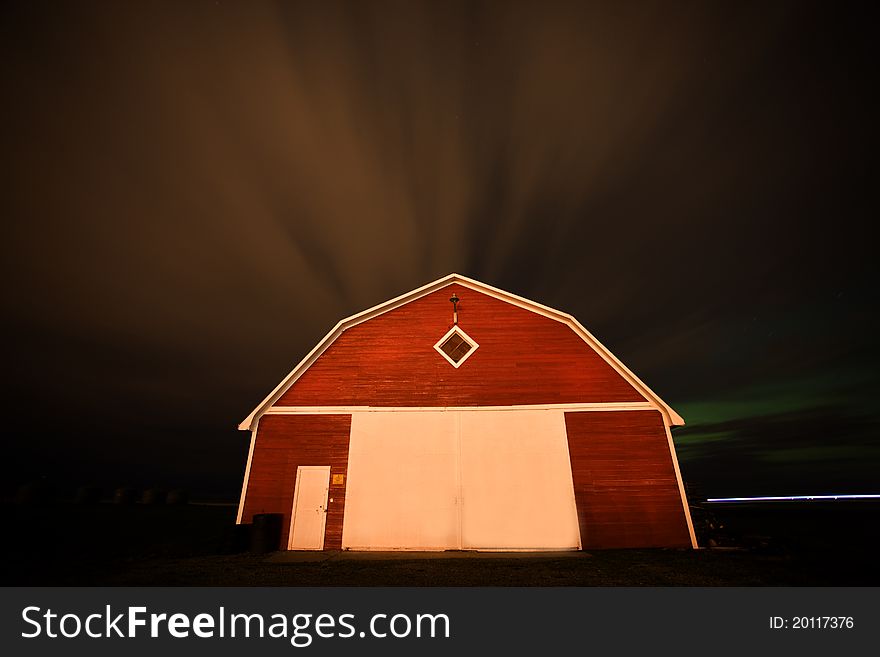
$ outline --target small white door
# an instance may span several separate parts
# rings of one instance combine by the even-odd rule
[[[299,466],[297,471],[288,547],[292,550],[323,550],[329,484],[330,466]]]

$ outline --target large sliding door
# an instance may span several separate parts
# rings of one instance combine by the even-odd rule
[[[462,549],[579,549],[579,531],[563,412],[554,411],[468,411],[460,413],[461,452],[460,457],[460,476],[464,503],[461,507]]]
[[[458,419],[455,414],[442,412],[364,412],[352,414],[351,436],[342,544],[343,548],[383,550],[388,549],[444,550],[459,548],[458,473]]]
[[[343,534],[343,548],[432,550],[455,549],[513,550],[578,549],[580,542],[564,419],[560,411],[508,410],[500,411],[414,411],[353,413]]]

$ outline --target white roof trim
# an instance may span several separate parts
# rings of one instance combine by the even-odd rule
[[[278,385],[237,427],[241,430],[251,430],[254,422],[314,363],[342,332],[377,316],[390,311],[451,284],[457,284],[531,311],[567,325],[588,344],[614,369],[662,413],[668,426],[680,426],[686,424],[683,419],[608,350],[572,316],[559,311],[461,275],[453,273],[340,321],[293,369]]]
[[[514,411],[548,411],[559,410],[567,412],[581,412],[642,411],[661,412],[654,403],[646,401],[639,402],[608,402],[512,405],[502,406],[438,406],[420,407],[410,406],[398,407],[376,406],[271,406],[262,415],[349,415],[353,413],[378,412],[416,412],[491,412]]]

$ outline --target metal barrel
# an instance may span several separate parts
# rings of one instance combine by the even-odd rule
[[[251,532],[251,551],[257,553],[265,553],[279,550],[280,546],[281,531],[283,516],[277,513],[254,514]]]

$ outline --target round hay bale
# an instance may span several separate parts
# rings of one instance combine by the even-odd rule
[[[164,505],[166,502],[167,494],[164,490],[156,488],[152,488],[150,489],[146,489],[143,493],[141,499],[142,504],[149,505]]]
[[[18,505],[39,505],[52,503],[56,500],[57,492],[54,486],[47,481],[42,479],[21,485],[17,490],[14,499],[14,503]]]
[[[93,486],[82,486],[77,489],[75,499],[75,504],[86,505],[91,505],[96,504],[101,501],[102,492],[101,488]]]
[[[165,501],[169,494],[160,488],[148,488],[141,497],[141,504],[148,504],[152,506],[157,506],[165,503]]]
[[[187,491],[182,489],[174,489],[169,492],[167,496],[166,503],[169,505],[185,505],[189,503],[189,496]]]
[[[121,487],[114,490],[113,503],[121,505],[133,505],[136,501],[137,497],[137,493],[133,488]]]

